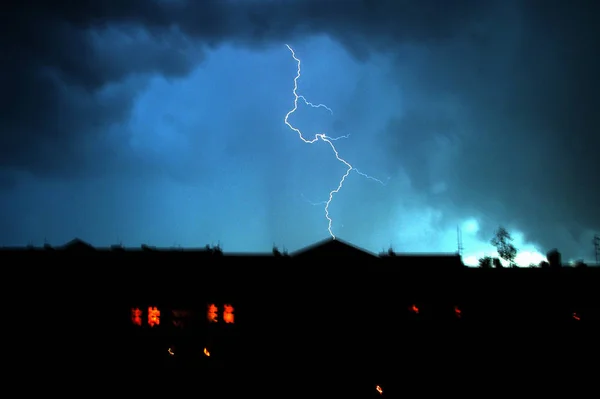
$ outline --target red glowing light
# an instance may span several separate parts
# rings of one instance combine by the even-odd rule
[[[461,318],[462,311],[461,310],[461,309],[456,306],[455,305],[454,310],[455,314],[457,318]]]
[[[148,307],[148,324],[151,328],[152,327],[160,325],[160,309],[159,311],[157,307]]]
[[[210,304],[209,306],[208,304],[207,317],[208,321],[211,322],[216,323],[218,320],[218,307],[214,304]]]
[[[142,311],[138,308],[132,308],[131,311],[131,319],[133,324],[139,326],[143,325],[142,324]]]
[[[223,321],[226,323],[234,324],[234,307],[228,304],[224,304]]]

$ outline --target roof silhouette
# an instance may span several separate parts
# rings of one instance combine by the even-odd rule
[[[62,246],[63,249],[70,250],[95,250],[95,247],[94,247],[90,244],[78,238],[74,238],[74,239],[68,242]]]
[[[330,237],[316,243],[303,248],[291,254],[292,257],[317,255],[321,256],[325,255],[338,256],[351,256],[372,257],[376,257],[376,255],[366,250],[362,249],[342,240],[335,238],[336,239]]]

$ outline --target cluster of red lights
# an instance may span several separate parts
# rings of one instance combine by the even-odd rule
[[[229,304],[223,305],[222,322],[229,324],[234,324],[234,310],[233,306]],[[207,310],[207,318],[210,323],[215,323],[219,322],[219,307],[214,304],[209,304]]]
[[[219,306],[213,303],[207,305],[207,311],[206,316],[209,323],[217,323],[221,321],[227,324],[234,324],[235,322],[234,307],[230,304],[224,304],[221,316]],[[159,326],[161,323],[161,312],[159,308],[155,306],[149,306],[146,312],[147,326],[152,327]],[[172,310],[172,324],[177,327],[183,327],[186,319],[190,316],[190,311],[176,310]],[[137,326],[143,326],[144,312],[141,308],[131,308],[131,322]]]
[[[234,324],[235,321],[234,308],[231,304],[223,304],[222,313],[220,307],[213,303],[207,305],[207,310],[206,315],[208,323],[218,323],[222,321],[227,324]],[[147,326],[152,327],[161,325],[161,311],[155,306],[149,306],[146,313],[147,321]],[[131,320],[134,325],[138,326],[142,326],[143,322],[143,311],[139,308],[131,308]],[[172,321],[173,325],[179,327],[183,327],[182,318],[188,316],[189,312],[174,310],[172,312],[174,317]],[[415,303],[409,306],[409,312],[417,315],[420,314],[420,309]],[[462,318],[462,311],[458,306],[454,306],[454,313],[456,318]],[[579,321],[582,317],[577,313],[572,313],[572,319]]]
[[[147,325],[152,327],[160,325],[160,318],[161,314],[160,310],[156,307],[151,307],[151,306],[147,308]],[[133,324],[138,326],[142,326],[143,320],[143,311],[139,308],[131,308],[131,319]]]

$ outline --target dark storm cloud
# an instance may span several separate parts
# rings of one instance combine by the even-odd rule
[[[4,171],[0,170],[0,193],[1,193],[6,190],[9,190],[17,186],[17,180],[15,176],[8,171]]]
[[[524,231],[527,238],[548,248],[557,245],[573,256],[577,247],[590,247],[591,230],[600,229],[599,187],[597,173],[600,168],[598,153],[600,142],[597,119],[600,60],[597,50],[600,46],[600,34],[595,26],[599,8],[597,2],[578,1],[569,6],[564,2],[527,3],[529,7],[513,9],[512,18],[496,19],[487,34],[484,47],[476,41],[459,40],[447,46],[430,46],[427,61],[413,76],[420,96],[431,87],[431,97],[450,92],[464,108],[465,123],[454,119],[455,127],[441,127],[432,123],[435,119],[425,106],[417,106],[417,116],[410,115],[395,122],[398,126],[397,149],[405,157],[411,157],[411,146],[400,147],[400,137],[417,137],[421,143],[442,132],[450,132],[461,141],[460,153],[446,173],[452,202],[483,217],[482,238],[489,238],[492,229],[500,223],[511,225]],[[405,158],[412,177],[424,185],[430,184],[427,168],[419,167],[419,163]]]
[[[38,173],[61,172],[81,168],[87,157],[80,148],[89,135],[101,135],[109,124],[122,121],[128,114],[134,92],[125,90],[120,97],[102,102],[98,97],[98,90],[135,74],[156,72],[167,75],[183,75],[192,67],[192,61],[186,51],[188,45],[180,31],[209,45],[230,41],[242,44],[259,45],[305,33],[330,33],[349,45],[354,54],[364,56],[371,45],[390,46],[400,37],[412,40],[447,37],[470,14],[468,4],[477,2],[460,2],[461,8],[417,6],[415,2],[327,1],[299,1],[277,2],[252,1],[234,2],[221,1],[167,2],[132,0],[106,1],[33,1],[9,2],[2,15],[2,56],[1,76],[3,89],[0,104],[3,110],[0,122],[3,132],[0,144],[2,165],[19,167]]]
[[[508,224],[525,231],[527,239],[540,243],[546,248],[558,245],[567,253],[574,256],[575,248],[590,247],[591,231],[600,228],[599,187],[597,173],[600,168],[598,153],[600,142],[597,119],[600,60],[597,50],[600,46],[600,36],[595,26],[595,16],[599,15],[598,3],[581,1],[569,7],[563,2],[545,2],[546,7],[521,7],[513,18],[497,22],[496,33],[489,34],[486,48],[478,47],[476,43],[466,46],[454,46],[455,59],[445,56],[443,49],[427,59],[440,68],[433,73],[426,73],[418,79],[422,91],[428,81],[458,96],[467,111],[468,134],[461,133],[459,128],[451,129],[461,141],[461,152],[449,170],[449,196],[455,204],[484,216],[482,232],[489,238],[492,229],[499,223]],[[414,134],[425,135],[439,133],[432,129],[413,130]],[[422,183],[427,179],[422,169],[412,167]],[[420,106],[419,111],[426,114],[426,108]]]
[[[0,42],[2,49],[0,72],[2,91],[0,98],[2,135],[0,139],[0,165],[22,168],[37,174],[71,174],[80,172],[96,163],[84,149],[91,139],[101,139],[110,124],[124,120],[128,115],[135,93],[140,87],[139,83],[115,89],[116,93],[107,95],[101,91],[136,74],[155,72],[171,75],[185,74],[192,66],[191,57],[184,52],[187,45],[184,35],[170,29],[159,32],[148,32],[134,20],[130,25],[113,26],[108,18],[105,25],[96,25],[94,30],[90,29],[95,19],[95,2],[61,3],[26,1],[5,6],[2,14]],[[144,16],[134,11],[134,4],[104,2],[100,8],[116,18],[123,14],[135,16],[141,24]]]
[[[552,230],[560,228],[578,241],[581,230],[600,228],[600,209],[595,205],[599,196],[597,179],[599,142],[597,125],[600,36],[595,28],[599,5],[594,1],[424,1],[313,0],[299,1],[153,1],[148,0],[66,1],[15,1],[2,12],[1,120],[0,158],[3,165],[30,170],[35,173],[64,172],[65,166],[85,170],[87,156],[82,144],[103,135],[106,127],[127,117],[137,86],[127,86],[107,100],[99,94],[104,88],[137,74],[155,72],[167,75],[184,75],[199,58],[188,55],[189,39],[211,46],[226,42],[257,47],[290,39],[303,34],[327,34],[342,42],[355,57],[366,60],[372,51],[383,51],[397,57],[399,72],[395,80],[412,96],[410,108],[383,132],[390,142],[391,154],[410,175],[415,187],[423,190],[443,179],[449,189],[444,200],[451,199],[455,206],[480,215],[495,215],[483,231],[500,222],[520,227],[534,240],[550,247],[558,236]],[[430,144],[440,152],[449,144],[457,154],[443,173],[436,168],[437,157],[427,153]],[[438,102],[457,103],[456,109],[445,109]]]

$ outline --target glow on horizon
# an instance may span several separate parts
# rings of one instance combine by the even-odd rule
[[[463,233],[463,245],[466,249],[463,259],[463,263],[468,266],[478,266],[480,258],[487,256],[494,257],[499,257],[495,248],[488,242],[481,241],[476,235],[479,231],[479,222],[474,218],[470,218],[463,222],[460,227]],[[516,265],[522,267],[527,267],[533,264],[537,266],[541,261],[547,261],[546,256],[542,255],[534,245],[524,241],[524,235],[520,232],[510,232],[513,238],[513,242],[518,251],[515,260]],[[505,266],[508,266],[507,262],[501,259],[501,263]],[[471,248],[477,248],[474,250],[468,250]]]

